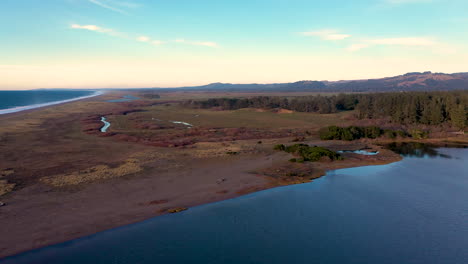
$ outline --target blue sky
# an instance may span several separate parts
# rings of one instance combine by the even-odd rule
[[[141,87],[194,85],[216,82],[251,83],[288,82],[302,80],[332,80],[383,77],[414,71],[426,71],[453,72],[468,71],[468,2],[464,0],[330,0],[326,1],[300,0],[273,0],[199,1],[177,0],[166,1],[132,0],[0,0],[0,89],[67,88]]]

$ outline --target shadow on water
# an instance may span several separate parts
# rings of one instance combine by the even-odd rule
[[[443,154],[438,152],[437,148],[441,146],[417,142],[394,142],[389,144],[384,145],[384,147],[397,153],[405,157],[415,157],[419,158],[432,157],[439,157],[443,158],[452,159],[450,155]],[[452,147],[461,147],[459,146],[449,146]]]

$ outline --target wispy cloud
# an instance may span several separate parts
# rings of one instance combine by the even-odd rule
[[[437,42],[432,39],[428,38],[420,37],[404,37],[400,38],[381,38],[364,40],[359,43],[353,44],[347,48],[350,51],[356,51],[374,46],[401,46],[412,47],[410,46],[417,47],[425,47],[436,46]]]
[[[92,31],[102,33],[104,33],[111,36],[118,37],[125,37],[126,35],[122,33],[116,31],[112,29],[100,27],[95,25],[87,25],[74,24],[70,25],[70,28],[75,29],[80,29]]]
[[[437,39],[426,37],[402,37],[398,38],[379,38],[363,40],[361,42],[350,45],[347,49],[348,51],[355,52],[368,48],[379,46],[386,46],[409,47],[417,47],[429,49],[435,53],[442,54],[454,54],[458,51],[454,46],[435,40]]]
[[[87,1],[91,3],[106,9],[126,15],[130,14],[125,10],[122,8],[129,8],[134,9],[140,7],[141,5],[137,3],[131,2],[120,1],[108,0],[89,0]],[[119,8],[115,7],[117,6],[121,7]]]
[[[331,30],[325,29],[326,30],[312,31],[304,32],[300,32],[301,35],[306,36],[314,36],[319,37],[324,40],[335,40],[333,41],[339,40],[343,40],[352,36],[348,34],[342,34],[335,30]]]
[[[387,4],[398,5],[404,4],[419,3],[426,3],[433,2],[433,0],[385,0],[383,1]]]
[[[199,46],[214,47],[218,47],[218,44],[214,42],[204,41],[188,41],[184,39],[177,39],[172,42],[178,43],[182,43],[186,44]]]
[[[140,42],[148,43],[154,45],[160,45],[168,43],[175,43],[191,45],[198,46],[203,46],[207,47],[216,48],[220,46],[215,42],[207,41],[190,41],[183,39],[178,39],[171,41],[164,41],[152,38],[148,36],[144,35],[135,35],[131,38],[131,34],[121,33],[112,29],[102,27],[95,25],[88,25],[72,24],[69,28],[74,29],[86,30],[105,34],[116,37],[120,37],[129,39],[133,39]]]
[[[145,36],[141,36],[137,38],[138,41],[143,42],[149,42],[151,39],[149,37]]]

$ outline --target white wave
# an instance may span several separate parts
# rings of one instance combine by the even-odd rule
[[[22,111],[27,110],[44,107],[54,105],[80,100],[97,96],[101,95],[105,92],[99,91],[87,96],[78,97],[70,99],[60,101],[56,101],[47,103],[37,104],[25,106],[11,108],[5,109],[0,109],[0,115],[5,114],[13,113]]]

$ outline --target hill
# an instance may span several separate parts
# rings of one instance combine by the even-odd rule
[[[181,87],[176,89],[183,91],[216,91],[239,92],[264,92],[268,91],[287,92],[383,92],[410,91],[439,91],[462,90],[468,89],[468,73],[456,73],[452,74],[425,72],[414,72],[392,77],[376,79],[356,80],[348,80],[331,82],[325,81],[301,81],[290,83],[256,84],[211,83],[207,85],[199,86]],[[153,88],[153,89],[174,91],[173,88]]]

